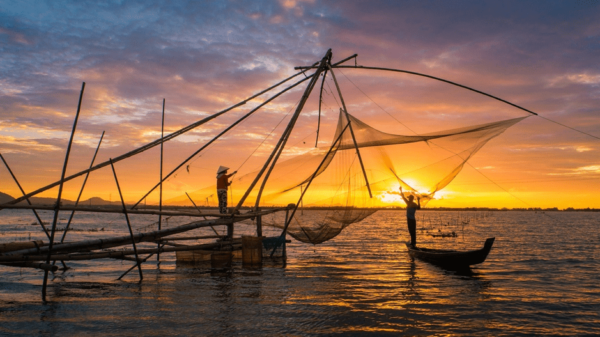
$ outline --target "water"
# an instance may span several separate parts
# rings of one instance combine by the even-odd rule
[[[600,238],[600,213],[566,212],[419,212],[419,245],[440,247],[479,248],[487,237],[496,236],[496,242],[486,262],[474,268],[470,274],[446,271],[418,260],[411,261],[403,244],[408,238],[403,212],[381,210],[359,224],[352,225],[332,241],[316,246],[294,242],[288,245],[287,266],[273,263],[252,271],[237,265],[228,272],[211,272],[206,268],[176,266],[173,254],[164,254],[159,269],[154,261],[144,265],[144,280],[140,285],[136,269],[122,281],[114,280],[133,263],[112,260],[66,261],[72,269],[56,272],[48,290],[49,304],[40,302],[42,271],[0,267],[0,335],[75,335],[84,333],[111,335],[357,335],[600,335],[600,255],[598,249]],[[69,233],[68,239],[73,240],[128,233],[122,215],[77,215],[75,227],[82,230]],[[30,224],[35,219],[27,212],[3,210],[0,214],[1,242],[43,238],[43,232]],[[135,217],[134,228],[139,230],[155,221],[155,217]],[[432,238],[439,231],[446,233],[454,231],[458,236],[450,238]],[[52,214],[44,212],[43,216],[48,222]],[[209,234],[208,230],[202,229],[195,232]],[[178,224],[172,218],[167,226]],[[463,230],[462,221],[470,220]]]

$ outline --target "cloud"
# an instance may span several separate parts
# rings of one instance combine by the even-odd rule
[[[358,52],[358,64],[405,69],[438,76],[485,91],[572,126],[594,133],[600,128],[597,57],[600,47],[599,4],[554,2],[476,2],[316,1],[190,2],[129,1],[125,2],[57,1],[3,2],[0,17],[0,151],[17,151],[24,166],[44,160],[54,169],[61,166],[62,156],[47,155],[64,148],[72,127],[82,81],[87,82],[76,136],[78,156],[73,158],[73,167],[85,167],[101,133],[106,130],[105,143],[100,150],[103,158],[113,157],[159,137],[163,99],[166,99],[165,126],[169,133],[238,102],[294,73],[293,66],[311,64],[320,59],[328,48],[333,48],[334,61]],[[349,109],[358,117],[386,132],[409,131],[396,120],[420,133],[524,115],[522,111],[449,85],[414,76],[350,70],[336,71]],[[527,121],[527,127],[517,126],[486,147],[499,158],[535,158],[540,163],[557,161],[548,154],[560,153],[559,160],[577,163],[577,167],[594,166],[580,163],[595,153],[596,145],[583,140],[579,134],[537,120]],[[301,86],[278,99],[232,130],[222,141],[216,142],[199,162],[246,159],[271,131],[272,135],[256,153],[256,158],[268,153],[289,119],[283,117],[294,109],[305,86]],[[168,144],[172,166],[272,94],[268,93]],[[325,88],[320,140],[326,147],[339,110],[328,80]],[[317,98],[311,97],[290,144],[303,140],[316,128]],[[503,161],[480,164],[494,172],[506,167]],[[285,154],[302,153],[306,149],[298,145]],[[52,181],[56,173],[39,173],[39,177]],[[144,163],[131,164],[143,171]],[[148,161],[157,159],[148,154]]]

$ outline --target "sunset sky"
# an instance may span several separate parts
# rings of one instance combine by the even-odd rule
[[[239,102],[293,74],[295,66],[310,65],[321,59],[329,47],[333,50],[333,63],[356,53],[358,65],[402,69],[436,76],[495,95],[573,128],[600,138],[600,1],[221,1],[199,2],[107,1],[102,3],[82,1],[0,1],[0,150],[27,193],[59,179],[83,81],[87,84],[67,174],[87,169],[102,131],[107,131],[96,162],[108,160],[160,137],[162,99],[166,99],[165,130],[167,134]],[[532,115],[489,142],[469,162],[455,180],[432,200],[427,207],[600,207],[600,140]],[[413,135],[526,116],[526,112],[483,96],[439,82],[410,75],[343,68],[335,71],[351,115],[386,133]],[[256,171],[275,145],[307,84],[300,85],[242,123],[164,183],[165,200],[185,200],[185,192],[197,194],[200,203],[212,203],[200,191],[214,188],[215,173],[220,164],[239,170],[238,178]],[[165,144],[165,174],[233,122],[278,91],[273,91]],[[138,201],[159,179],[159,147],[115,165],[126,201]],[[318,90],[314,91],[306,106],[281,161],[288,160],[315,147],[318,107]],[[329,75],[323,100],[323,112],[319,147],[330,145],[339,113],[339,101]],[[115,201],[118,195],[110,167],[92,173],[82,199],[94,196]],[[400,175],[409,171],[423,149],[404,150],[396,145],[387,151]],[[0,192],[22,196],[3,164],[0,168]],[[82,184],[82,177],[65,184],[64,197],[74,201]],[[404,205],[390,194],[377,194],[377,206]],[[381,170],[381,163],[366,160],[365,165],[374,178]],[[393,191],[399,186],[392,179],[381,189]],[[55,198],[56,188],[39,195]],[[158,193],[153,193],[146,202],[157,203]],[[294,202],[298,194],[278,202]],[[243,191],[234,188],[234,201]]]

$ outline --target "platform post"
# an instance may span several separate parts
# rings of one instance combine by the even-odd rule
[[[258,215],[256,221],[257,229],[257,236],[260,237],[262,236],[262,216],[260,215]],[[256,211],[259,212],[260,212],[260,208],[257,208]]]

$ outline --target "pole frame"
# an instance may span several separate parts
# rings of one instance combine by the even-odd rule
[[[307,77],[284,89],[268,99],[239,119],[216,136],[208,142],[182,162],[162,179],[162,181],[167,179],[195,156],[237,125],[250,116],[255,112],[282,94],[293,88],[312,77],[312,75]],[[132,210],[153,191],[159,186],[158,182],[154,187],[147,192],[138,202],[131,207]]]
[[[342,94],[337,80],[332,68],[330,64],[327,64],[333,79],[341,101],[343,108],[348,124],[353,141],[357,154],[363,174],[365,179],[367,188],[369,192],[370,198],[373,198],[372,192],[370,186],[364,165],[360,152],[355,136],[352,126]]]
[[[248,188],[236,207],[234,213],[240,209],[243,203],[268,167],[269,169],[262,183],[257,196],[255,208],[258,208],[261,196],[267,181],[278,159],[282,152],[296,122],[317,81],[320,74],[325,69],[326,65],[330,60],[332,55],[331,49],[330,48],[320,62],[319,66],[313,75],[311,80],[304,92],[295,112],[267,161]]]
[[[249,101],[298,76],[305,73],[306,69],[301,71],[291,76],[260,92],[249,97],[242,101],[227,108],[178,130],[160,139],[155,140],[149,143],[113,159],[114,164],[115,163],[150,149],[162,143],[170,140],[194,129],[240,106],[244,105]],[[40,188],[21,197],[6,203],[8,205],[13,205],[47,190],[59,185],[64,182],[69,181],[89,172],[108,166],[110,162],[106,161],[96,165],[90,169],[84,170],[66,177],[64,177],[60,180]]]

